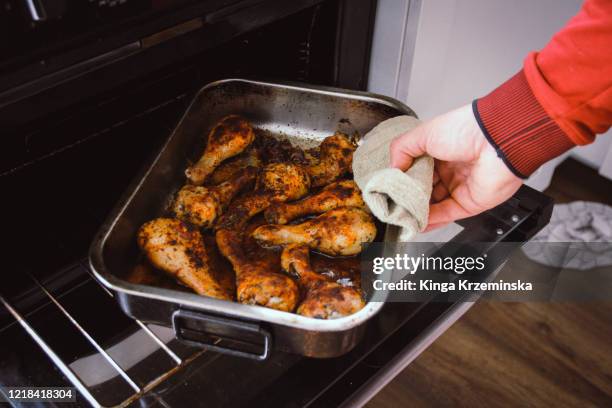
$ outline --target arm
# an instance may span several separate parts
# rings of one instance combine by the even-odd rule
[[[523,69],[513,77],[486,96],[454,111],[441,115],[394,140],[391,146],[391,162],[393,167],[408,169],[414,158],[426,153],[435,158],[434,186],[430,211],[429,228],[474,215],[493,207],[510,198],[520,186],[522,181],[544,163],[577,145],[591,142],[595,134],[605,132],[612,123],[612,25],[612,0],[587,0],[582,9],[539,53],[533,52],[528,55]]]
[[[543,50],[531,53],[526,57],[523,70],[489,94],[473,102],[473,110],[483,133],[498,151],[500,156],[517,176],[524,178],[532,173],[542,164],[575,146],[591,143],[595,134],[606,132],[612,122],[612,2],[608,0],[588,0],[580,11],[560,32],[555,35]]]

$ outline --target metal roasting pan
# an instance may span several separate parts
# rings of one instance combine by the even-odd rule
[[[315,145],[338,130],[351,134],[363,135],[383,120],[400,115],[416,116],[412,110],[397,100],[369,93],[293,83],[269,83],[239,79],[228,79],[207,84],[198,92],[176,128],[153,161],[130,186],[99,231],[90,249],[90,265],[95,276],[105,286],[115,292],[120,306],[127,315],[146,322],[174,328],[176,336],[181,340],[220,352],[262,360],[266,359],[273,349],[321,358],[335,357],[350,351],[362,337],[368,320],[381,309],[383,302],[368,302],[362,310],[350,316],[332,320],[320,320],[258,306],[214,299],[176,290],[130,283],[123,279],[139,259],[136,238],[137,229],[145,222],[163,214],[174,194],[185,182],[184,171],[189,162],[197,159],[203,150],[206,135],[217,121],[228,114],[240,114],[252,122],[253,126],[304,147]],[[387,242],[394,242],[397,232],[396,227],[384,226],[381,236]]]

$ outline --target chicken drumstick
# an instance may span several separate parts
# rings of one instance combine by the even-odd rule
[[[301,244],[289,244],[283,250],[281,257],[281,265],[284,270],[297,277],[306,290],[305,296],[297,310],[297,314],[320,319],[332,319],[350,315],[362,309],[365,304],[364,300],[357,290],[331,281],[313,270],[310,263],[308,246]]]
[[[237,173],[244,170],[248,166],[259,168],[262,167],[262,160],[258,150],[252,145],[242,153],[220,164],[206,179],[206,185],[217,185],[229,179]]]
[[[144,224],[140,229],[138,235],[138,243],[140,247],[146,254],[150,262],[156,267],[171,275],[194,290],[198,294],[220,299],[231,299],[231,297],[214,278],[209,269],[209,259],[200,233],[194,229],[190,229],[181,221],[169,218],[158,218]]]
[[[329,255],[354,255],[360,253],[362,249],[362,244],[372,242],[376,235],[376,227],[370,215],[362,209],[346,207],[329,211],[317,217],[298,225],[264,225],[258,228],[253,232],[253,236],[261,245],[274,246],[284,245],[292,243],[299,243],[307,245],[311,248]]]
[[[229,115],[224,118],[214,126],[208,136],[207,144],[204,153],[197,163],[187,169],[185,173],[190,182],[195,185],[202,185],[208,175],[212,173],[221,162],[242,152],[252,143],[255,137],[254,131],[250,123],[243,118],[237,115]]]
[[[353,180],[346,180],[330,184],[317,194],[307,197],[299,201],[290,203],[274,203],[266,210],[265,215],[266,221],[272,224],[285,224],[295,219],[311,214],[320,214],[341,207],[354,207],[367,209],[357,185]]]
[[[189,222],[197,226],[205,228],[212,227],[216,219],[220,216],[234,196],[239,192],[243,190],[253,183],[257,174],[257,169],[253,167],[247,167],[233,176],[231,179],[216,186],[208,188],[203,186],[185,185],[178,193],[173,208],[174,212],[179,219]]]
[[[219,229],[216,233],[216,242],[220,251],[232,264],[236,277],[236,287],[237,299],[239,303],[259,305],[287,312],[293,311],[298,301],[299,293],[297,285],[290,277],[277,273],[271,272],[266,262],[262,260],[252,260],[247,257],[242,248],[243,235],[240,231],[228,229]]]
[[[318,149],[318,160],[315,160],[307,169],[312,181],[312,187],[318,187],[326,185],[336,180],[346,174],[352,172],[352,161],[353,153],[357,147],[350,141],[346,135],[339,132],[324,139]]]

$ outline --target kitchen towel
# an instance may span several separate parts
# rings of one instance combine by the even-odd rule
[[[612,252],[609,245],[612,241],[612,207],[600,203],[579,201],[566,204],[559,204],[555,205],[548,225],[529,242],[523,248],[523,252],[531,259],[542,264],[549,266],[583,270],[612,265]],[[541,243],[557,243],[547,245]]]
[[[430,199],[432,191],[433,172],[434,162],[430,156],[424,156],[417,158],[411,167],[405,172],[395,168],[390,168],[390,144],[395,137],[416,127],[421,122],[417,119],[409,116],[400,116],[383,121],[365,135],[353,156],[353,164],[354,180],[361,189],[364,200],[374,215],[383,222],[401,227],[399,240],[403,242],[412,240],[415,235],[426,227],[428,220]]]

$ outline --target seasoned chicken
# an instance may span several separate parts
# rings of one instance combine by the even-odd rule
[[[362,209],[346,207],[329,211],[317,217],[297,225],[265,225],[258,228],[253,232],[253,237],[263,246],[275,246],[298,243],[307,245],[311,248],[329,255],[354,255],[360,253],[362,249],[362,244],[372,242],[376,235],[376,227],[370,215]]]
[[[307,194],[310,187],[310,182],[309,177],[305,170],[299,165],[284,163],[272,163],[263,168],[259,176],[257,183],[256,191],[251,194],[245,196],[241,199],[235,201],[221,218],[218,223],[218,228],[229,228],[236,229],[239,224],[243,225],[249,219],[269,207],[271,203],[298,199]]]
[[[168,218],[158,218],[143,224],[138,233],[138,244],[145,253],[152,265],[166,272],[194,290],[197,294],[222,299],[231,299],[231,297],[214,278],[209,269],[209,260],[201,234],[197,230],[188,228],[186,224],[179,220]]]
[[[239,230],[219,229],[216,233],[216,239],[219,250],[232,264],[236,277],[236,289],[237,299],[240,303],[258,305],[289,312],[294,310],[299,298],[299,292],[297,284],[288,276],[272,272],[267,262],[262,259],[250,259],[245,253],[242,246],[243,235]]]
[[[232,263],[236,276],[237,297],[239,302],[249,304],[256,304],[284,311],[290,311],[295,308],[299,295],[298,287],[292,279],[287,276],[272,271],[270,265],[263,259],[255,259],[245,253],[243,245],[244,231],[249,220],[254,216],[264,210],[273,202],[300,198],[307,194],[310,184],[309,177],[303,168],[297,165],[284,163],[275,163],[266,165],[259,176],[255,192],[233,202],[219,221],[217,225],[216,237],[217,245],[221,253]]]
[[[215,221],[222,213],[235,195],[254,183],[257,173],[257,169],[253,167],[248,167],[234,175],[231,179],[216,186],[207,188],[202,186],[186,185],[178,192],[173,207],[174,212],[179,219],[186,221],[200,227],[207,228],[211,227]]]
[[[312,183],[312,187],[318,187],[326,185],[336,180],[346,174],[352,172],[352,157],[356,147],[347,136],[341,133],[337,133],[332,136],[325,138],[317,150],[311,153],[312,164],[306,168],[311,178]]]
[[[365,303],[361,295],[356,289],[333,282],[314,271],[310,263],[308,246],[301,244],[289,244],[283,250],[281,257],[281,264],[283,269],[296,277],[305,289],[305,296],[297,310],[297,314],[320,319],[334,319],[352,314],[362,309]]]
[[[254,141],[255,134],[251,125],[248,121],[237,115],[229,115],[216,124],[209,133],[205,150],[198,162],[186,170],[186,175],[192,184],[197,185],[202,185],[208,175],[212,173],[221,162],[242,152]]]
[[[206,185],[217,185],[229,179],[247,167],[254,167],[258,168],[262,166],[262,161],[258,150],[251,146],[245,152],[226,161],[220,164],[206,180]]]
[[[330,184],[317,194],[305,198],[297,202],[285,203],[274,203],[266,210],[265,215],[267,221],[271,224],[285,224],[297,218],[312,214],[318,214],[341,207],[355,207],[367,209],[357,185],[353,180],[346,180]]]

